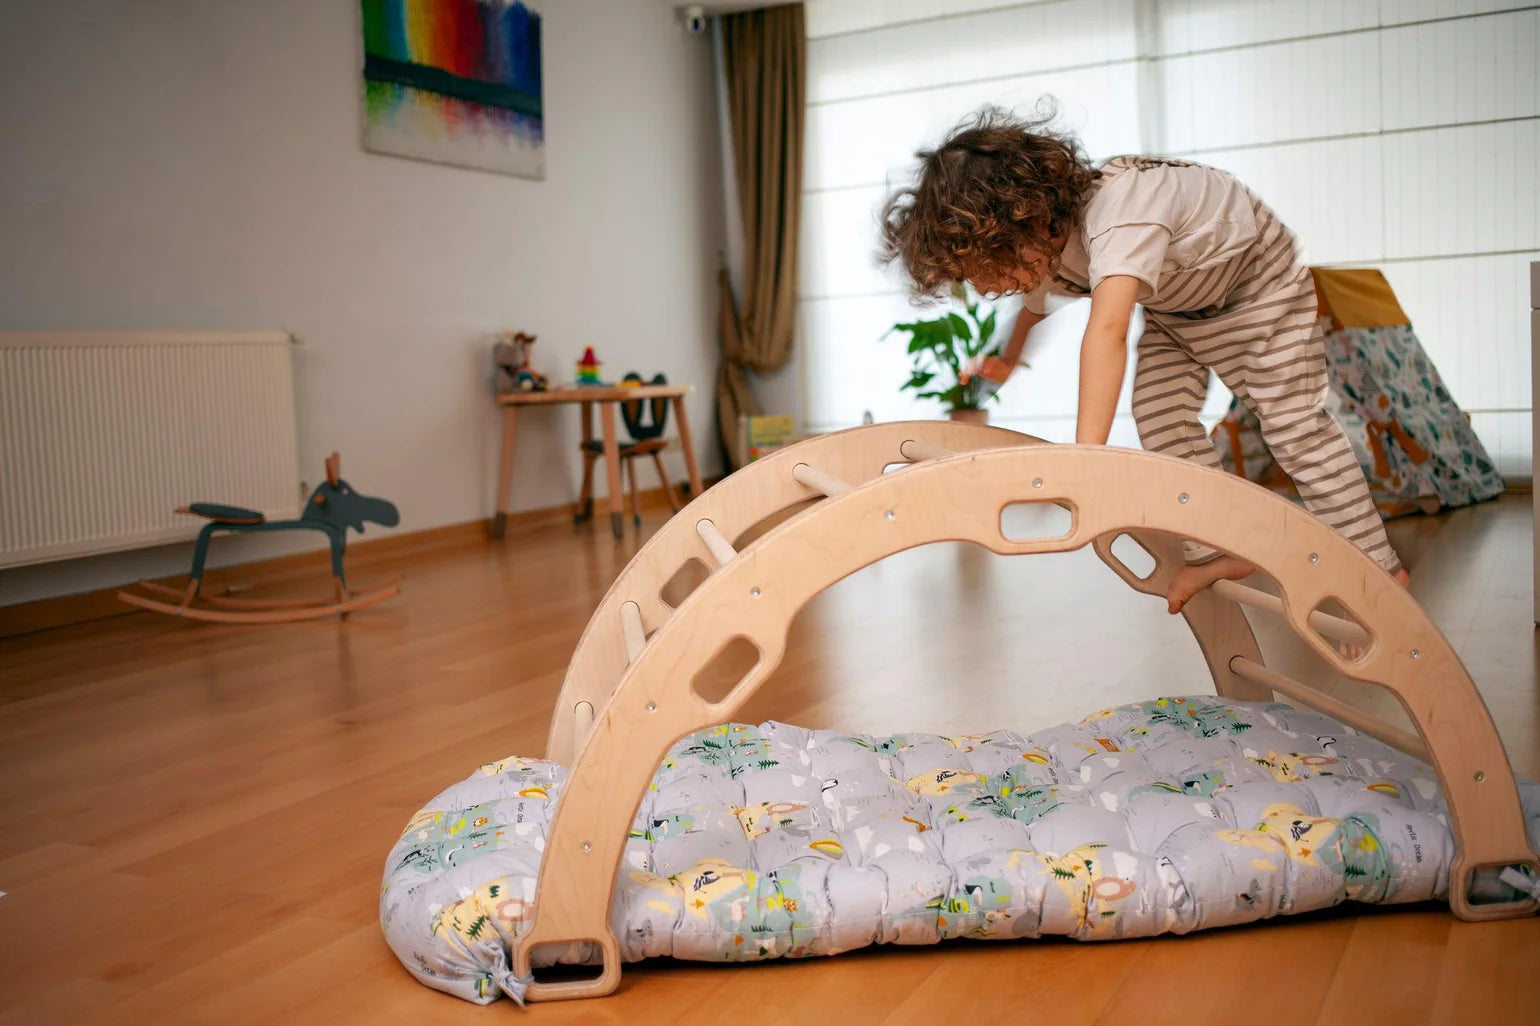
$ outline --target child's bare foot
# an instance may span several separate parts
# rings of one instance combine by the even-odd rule
[[[1195,594],[1221,579],[1240,580],[1250,576],[1256,568],[1235,556],[1221,555],[1205,563],[1188,565],[1177,572],[1168,590],[1168,611],[1173,614],[1178,613]]]

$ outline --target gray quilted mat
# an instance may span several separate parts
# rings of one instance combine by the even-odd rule
[[[1055,935],[1091,940],[1190,932],[1354,902],[1401,903],[1445,898],[1454,846],[1432,769],[1323,715],[1280,704],[1240,703],[1208,697],[1172,697],[1125,706],[1033,734],[855,736],[779,724],[723,726],[683,738],[660,765],[634,824],[612,907],[612,927],[627,961],[656,957],[729,962],[831,955],[874,944],[932,944],[955,938],[1010,939]],[[380,910],[388,942],[407,968],[427,985],[478,1003],[521,991],[508,972],[507,947],[533,915],[543,843],[567,773],[554,763],[513,757],[481,768],[436,796],[408,824],[386,863]],[[1524,782],[1520,789],[1532,847],[1540,847],[1540,788]],[[545,954],[548,962],[586,962],[587,944]]]

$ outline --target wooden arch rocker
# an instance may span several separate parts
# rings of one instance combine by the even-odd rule
[[[1434,765],[1443,789],[1456,848],[1449,884],[1450,909],[1463,920],[1492,920],[1533,914],[1531,898],[1480,904],[1471,888],[1476,877],[1540,864],[1528,845],[1515,780],[1491,716],[1457,655],[1412,597],[1341,536],[1294,504],[1229,475],[1164,456],[1122,449],[1057,445],[997,428],[940,422],[880,424],[812,439],[756,462],[696,499],[653,536],[613,584],[578,644],[553,716],[546,758],[572,767],[544,848],[534,917],[511,947],[511,968],[536,1000],[601,996],[618,987],[621,961],[608,914],[623,851],[644,788],[671,743],[690,732],[725,722],[778,666],[793,617],[810,599],[845,576],[897,552],[939,541],[970,541],[999,554],[1059,553],[1089,544],[1124,580],[1141,592],[1160,596],[1181,562],[1181,538],[1194,539],[1248,559],[1277,583],[1282,598],[1231,582],[1199,594],[1183,610],[1222,697],[1269,702],[1275,691]],[[1277,612],[1339,673],[1393,692],[1410,716],[1417,735],[1380,723],[1309,685],[1266,669],[1241,605]],[[531,958],[536,948],[591,941],[603,957],[602,971],[592,980],[534,981]],[[1054,503],[1070,510],[1073,525],[1060,537],[1012,542],[1001,530],[1002,511],[1017,503]],[[759,660],[720,702],[707,701],[691,685],[727,644],[741,637],[758,649]],[[706,561],[711,575],[673,609],[663,600],[662,588],[691,558]],[[1155,569],[1141,579],[1112,553],[1112,542],[1127,533],[1154,557]],[[1342,619],[1317,609],[1333,599],[1355,619]],[[1336,640],[1362,647],[1357,659],[1345,659]]]
[[[402,576],[396,576],[358,591],[348,588],[344,567],[347,529],[363,532],[365,522],[393,526],[399,522],[399,513],[391,502],[357,493],[340,475],[340,455],[334,452],[325,461],[326,477],[309,496],[299,519],[269,522],[260,511],[211,503],[195,503],[176,511],[208,519],[198,536],[188,585],[182,591],[152,582],[138,582],[140,592],[119,591],[118,599],[141,608],[183,618],[226,623],[273,623],[339,617],[399,594]],[[217,533],[275,532],[301,529],[320,531],[329,542],[333,595],[302,599],[247,599],[202,594],[202,580],[210,539]]]

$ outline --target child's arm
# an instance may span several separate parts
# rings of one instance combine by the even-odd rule
[[[1127,331],[1141,283],[1136,277],[1115,274],[1100,281],[1093,292],[1088,324],[1082,340],[1076,439],[1077,444],[1105,445],[1109,435],[1123,381],[1127,358]]]
[[[1034,328],[1044,320],[1045,315],[1036,313],[1022,306],[1017,315],[1010,338],[1001,358],[1008,369],[1007,374],[1019,365],[1028,334]]]
[[[999,357],[990,357],[979,361],[977,366],[964,369],[964,383],[975,374],[998,384],[1004,382],[1020,364],[1023,350],[1030,331],[1043,321],[1047,315],[1035,313],[1024,306],[1018,312],[1007,346]]]

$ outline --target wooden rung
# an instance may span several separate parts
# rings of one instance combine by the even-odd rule
[[[696,527],[697,533],[705,543],[720,567],[724,566],[735,558],[737,552],[711,521],[703,519],[697,522]]]
[[[835,497],[849,491],[852,485],[809,465],[798,463],[793,468],[793,475],[796,480],[828,497]]]
[[[906,440],[900,444],[900,453],[907,460],[913,462],[950,457],[956,455],[955,451],[931,444],[910,440]]]
[[[1355,622],[1314,609],[1307,618],[1312,627],[1324,636],[1353,645],[1366,646],[1371,642],[1368,633]],[[1234,581],[1222,580],[1213,584],[1213,590],[1222,596],[1242,604],[1265,610],[1280,616],[1284,615],[1283,602],[1278,597]]]
[[[592,730],[594,719],[594,707],[590,702],[582,701],[576,704],[574,708],[574,740],[575,748],[580,749]]]
[[[1427,763],[1432,763],[1430,751],[1422,739],[1410,733],[1380,722],[1359,710],[1325,694],[1316,688],[1270,670],[1247,658],[1236,656],[1230,660],[1230,669],[1238,676],[1262,685],[1326,714],[1360,731]]]
[[[645,631],[638,604],[632,600],[621,605],[621,617],[624,640],[627,652],[628,662],[635,662],[640,655],[646,643]]]

